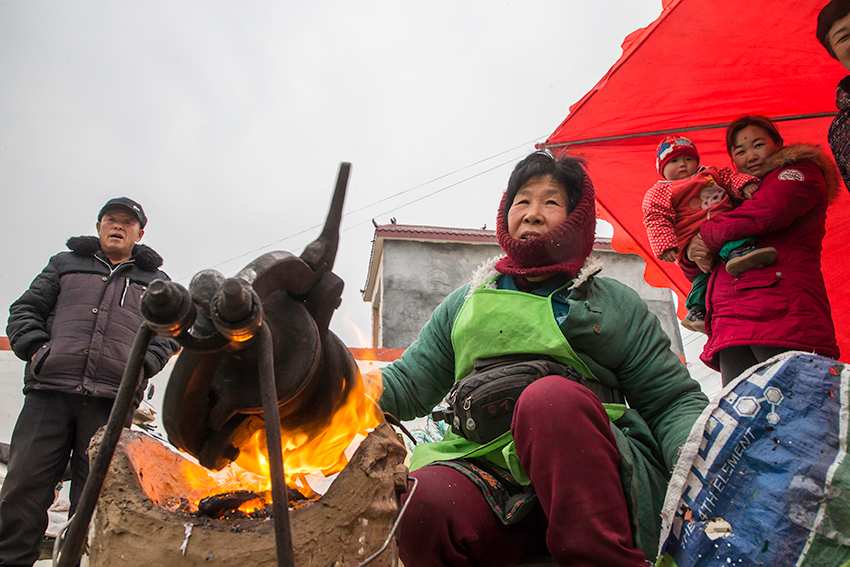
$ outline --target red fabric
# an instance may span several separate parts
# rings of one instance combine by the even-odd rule
[[[616,566],[646,567],[644,553],[633,548],[629,516],[620,476],[620,458],[607,414],[597,397],[585,387],[556,375],[535,380],[520,396],[515,411],[512,426],[518,456],[535,489],[540,505],[516,524],[504,526],[489,506],[480,490],[462,473],[445,466],[428,466],[411,473],[419,482],[400,526],[399,555],[407,567],[455,567],[518,565],[529,557],[545,532],[545,545],[558,564],[577,567]]]
[[[409,475],[417,479],[417,485],[411,502],[402,518],[399,530],[399,557],[406,567],[472,567],[479,566],[506,567],[520,565],[538,551],[545,551],[544,537],[546,521],[539,507],[532,511],[518,523],[506,527],[491,509],[479,488],[461,472],[445,466],[432,465],[414,471]]]
[[[558,564],[577,567],[616,566],[646,567],[646,556],[634,548],[628,511],[620,474],[620,458],[608,415],[596,396],[586,387],[558,376],[549,376],[531,383],[518,399],[511,428],[519,461],[531,481],[548,522],[546,537],[547,548]]]
[[[587,95],[570,108],[570,114],[543,145],[557,154],[565,151],[585,158],[597,192],[597,208],[601,217],[614,225],[613,248],[619,252],[640,254],[647,262],[645,278],[650,285],[671,287],[679,296],[680,316],[685,315],[685,298],[689,284],[677,266],[656,260],[651,252],[641,218],[642,193],[658,178],[654,166],[657,144],[666,134],[683,133],[698,146],[703,162],[717,165],[732,164],[725,150],[725,125],[743,114],[763,114],[774,120],[787,143],[806,142],[827,146],[827,132],[835,110],[835,88],[847,71],[827,55],[815,37],[815,22],[822,3],[795,2],[780,5],[764,0],[741,2],[706,0],[668,0],[660,17],[646,28],[635,32],[624,40],[622,57]],[[829,207],[823,256],[824,274],[844,362],[850,362],[850,265],[846,260],[847,228],[850,224],[850,193],[845,192]],[[648,80],[663,68],[665,81]],[[688,65],[675,64],[687,52]]]
[[[695,174],[685,179],[670,181],[659,181],[645,194],[642,205],[644,216],[644,223],[652,252],[660,259],[662,253],[670,248],[679,253],[685,249],[693,236],[697,234],[703,222],[733,209],[734,203],[729,199],[729,195],[740,199],[742,195],[740,189],[748,183],[752,182],[757,184],[761,181],[751,176],[734,172],[729,168],[718,169],[712,166],[706,166]],[[712,202],[705,202],[701,195],[702,190],[713,185],[719,187],[724,194],[722,199]]]
[[[497,217],[497,236],[500,246],[506,254],[495,266],[500,273],[516,276],[530,277],[566,273],[572,278],[579,272],[586,258],[591,254],[595,240],[595,192],[590,178],[585,174],[582,194],[576,206],[570,213],[564,222],[540,237],[524,240],[516,240],[509,234],[505,202],[508,193],[504,192]]]
[[[757,236],[759,246],[773,246],[778,252],[778,261],[766,268],[750,270],[737,276],[730,275],[723,269],[715,269],[710,277],[706,299],[707,305],[706,328],[709,336],[702,358],[709,366],[719,370],[718,351],[731,346],[769,346],[808,351],[831,357],[839,356],[825,288],[819,269],[821,241],[823,237],[828,198],[822,170],[813,161],[805,160],[774,170],[766,176],[753,198],[720,218],[705,223],[699,231],[710,250],[717,251],[727,241],[752,236]]]

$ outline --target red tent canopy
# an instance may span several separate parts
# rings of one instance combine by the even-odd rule
[[[619,252],[640,254],[647,262],[645,278],[650,285],[672,288],[679,296],[680,315],[684,315],[684,299],[690,286],[677,266],[653,258],[642,222],[641,204],[644,193],[659,178],[655,168],[655,148],[663,135],[683,132],[698,146],[702,165],[732,166],[725,147],[725,126],[743,114],[763,114],[776,121],[786,143],[804,142],[820,144],[829,153],[826,133],[835,112],[835,85],[847,74],[840,64],[829,57],[815,37],[816,16],[827,0],[793,2],[692,0],[665,0],[661,15],[652,24],[627,36],[623,44],[623,55],[593,89],[571,108],[568,116],[541,147],[586,158],[597,193],[599,215],[614,226],[613,247]],[[843,361],[850,361],[850,247],[846,242],[850,220],[850,193],[845,188],[828,210],[827,235],[824,241],[823,268]]]

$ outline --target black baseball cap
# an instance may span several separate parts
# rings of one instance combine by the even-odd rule
[[[98,222],[99,222],[107,210],[119,208],[128,210],[137,217],[140,222],[140,228],[144,228],[147,221],[144,211],[141,205],[135,201],[126,197],[112,198],[102,207],[98,215]]]

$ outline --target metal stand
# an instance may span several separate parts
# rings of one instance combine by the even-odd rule
[[[288,506],[288,497],[283,464],[279,409],[275,382],[271,333],[267,324],[263,323],[255,337],[259,342],[259,372],[270,472],[272,487],[273,510],[278,567],[294,567],[294,562]]]

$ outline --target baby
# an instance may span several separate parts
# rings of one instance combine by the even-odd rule
[[[675,135],[666,137],[659,143],[656,154],[656,169],[666,180],[656,182],[645,194],[642,206],[645,226],[652,251],[658,259],[671,262],[681,258],[693,237],[697,235],[703,222],[733,209],[738,202],[752,197],[760,182],[759,178],[733,171],[729,168],[719,169],[713,166],[699,167],[699,155],[693,142],[686,137]],[[725,243],[719,254],[730,274],[737,275],[755,267],[771,265],[777,258],[777,250],[771,247],[757,248],[755,237]],[[686,302],[688,313],[681,323],[686,329],[705,333],[705,295],[709,274],[701,273],[692,281],[692,288]]]

